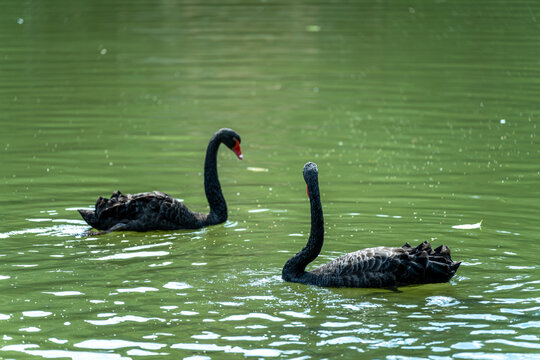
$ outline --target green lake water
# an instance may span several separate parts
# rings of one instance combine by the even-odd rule
[[[540,3],[536,1],[251,1],[7,1],[0,8],[0,359],[62,358],[81,359],[230,359],[241,358],[326,359],[540,359],[540,145]],[[446,244],[462,265],[450,283],[404,287],[396,291],[377,289],[328,289],[282,282],[281,269],[287,259],[304,246],[310,230],[309,205],[301,169],[307,161],[317,162],[327,237],[320,257],[310,266],[318,266],[344,253],[372,246],[397,246],[429,240],[434,245]],[[161,190],[183,200],[192,210],[207,211],[202,174],[205,148],[212,134],[221,127],[234,128],[242,137],[243,162],[222,146],[218,157],[220,178],[230,212],[227,223],[196,231],[119,232],[100,236],[83,236],[88,228],[75,209],[92,207],[97,196],[109,196],[115,189],[127,193]],[[483,221],[480,228],[458,228]]]

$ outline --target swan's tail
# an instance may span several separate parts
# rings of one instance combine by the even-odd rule
[[[95,228],[100,229],[104,227],[99,224],[104,221],[101,217],[101,213],[108,209],[110,207],[119,202],[125,201],[127,199],[121,192],[117,190],[112,194],[110,199],[99,196],[95,204],[95,211],[91,210],[80,209],[78,210],[81,215],[86,222],[91,226]]]
[[[98,220],[98,219],[94,211],[90,210],[80,209],[78,209],[78,211],[86,222],[91,226],[95,228],[97,226]]]
[[[462,261],[455,262],[451,259],[450,250],[447,246],[442,245],[433,250],[429,242],[425,241],[413,249],[408,242],[401,247],[406,250],[410,256],[413,256],[417,262],[421,264],[424,269],[424,271],[426,282],[447,282],[454,276]]]

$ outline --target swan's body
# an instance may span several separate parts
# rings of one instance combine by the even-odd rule
[[[204,170],[204,183],[206,196],[211,210],[208,214],[191,211],[187,206],[167,194],[157,191],[125,195],[115,190],[110,199],[98,197],[94,211],[80,209],[79,212],[87,223],[94,228],[108,232],[116,230],[148,231],[155,230],[195,229],[224,222],[227,220],[227,206],[221,190],[217,172],[217,152],[220,144],[223,143],[232,150],[242,159],[240,147],[240,136],[231,129],[222,129],[214,134],[209,143],[206,154]]]
[[[286,281],[329,287],[394,287],[412,284],[447,282],[455,273],[461,263],[452,261],[449,248],[443,245],[433,250],[427,241],[413,248],[407,243],[400,248],[386,247],[378,247],[365,249],[343,255],[328,263],[311,271],[305,271],[306,266],[318,256],[322,248],[324,239],[324,222],[318,184],[318,169],[314,163],[307,163],[304,167],[304,178],[307,184],[311,207],[311,233],[306,246],[286,263],[282,272],[282,278]]]

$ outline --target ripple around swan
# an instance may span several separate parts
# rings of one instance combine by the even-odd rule
[[[164,242],[162,243],[152,244],[142,245],[125,248],[124,251],[135,251],[142,250],[150,248],[166,246],[170,246],[174,244],[171,242]]]
[[[460,304],[458,300],[451,297],[441,296],[431,296],[427,298],[426,299],[426,305],[431,306],[447,307],[454,306]]]
[[[9,238],[11,237],[28,235],[43,236],[63,237],[70,236],[81,236],[88,228],[88,226],[64,225],[55,225],[49,227],[31,228],[19,230],[9,231],[11,232],[0,233],[0,238]],[[54,222],[78,223],[71,220],[55,220]],[[45,219],[48,221],[49,219]]]

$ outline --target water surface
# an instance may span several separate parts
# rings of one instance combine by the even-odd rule
[[[6,2],[0,15],[0,161],[0,358],[134,359],[139,358],[328,358],[537,359],[540,355],[538,243],[540,208],[538,125],[540,8],[536,2],[395,1],[281,2],[70,1]],[[280,273],[284,262],[304,245],[309,232],[309,206],[301,171],[306,161],[317,161],[326,227],[326,242],[315,267],[341,254],[369,246],[415,244],[426,240],[451,247],[453,258],[464,262],[450,283],[405,287],[395,291],[379,289],[325,289],[281,282]],[[202,184],[202,162],[209,137],[220,127],[230,127],[241,133],[244,162],[224,148],[219,153],[219,173],[229,208],[229,222],[202,230],[140,233],[129,232],[90,237],[81,235],[88,229],[75,210],[92,206],[98,195],[159,190],[180,198],[193,210],[207,210]],[[461,230],[459,226],[482,222],[481,227]]]

